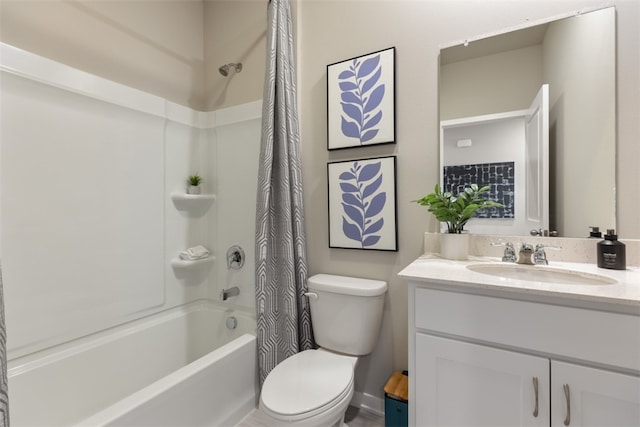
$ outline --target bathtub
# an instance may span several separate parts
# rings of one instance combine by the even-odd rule
[[[60,347],[9,362],[10,415],[12,427],[29,426],[233,426],[257,404],[255,319],[250,315],[217,307],[207,303],[194,303],[170,310],[66,344]],[[225,324],[230,315],[237,319],[237,328],[229,329]]]

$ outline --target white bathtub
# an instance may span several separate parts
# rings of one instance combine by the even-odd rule
[[[164,312],[36,355],[9,362],[10,413],[12,426],[183,426],[233,426],[255,406],[257,397],[255,319],[238,311],[225,310],[206,303],[197,303]],[[231,330],[224,325],[229,316],[237,317],[238,327]]]

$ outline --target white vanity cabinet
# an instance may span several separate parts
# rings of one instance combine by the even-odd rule
[[[558,299],[535,297],[519,292],[478,290],[470,286],[455,286],[435,280],[410,280],[409,285],[409,425],[414,426],[640,426],[640,318],[634,309],[625,312],[605,311],[590,305],[576,306]]]
[[[640,426],[640,380],[637,376],[621,374],[607,370],[588,367],[570,363],[551,360],[552,421],[551,426]],[[571,409],[569,414],[571,418],[567,418],[567,404],[565,394],[565,386],[569,394]]]
[[[410,425],[425,426],[549,426],[549,363],[548,359],[421,333],[416,333],[415,338],[417,362],[415,368],[415,422]]]

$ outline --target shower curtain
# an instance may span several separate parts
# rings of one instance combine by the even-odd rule
[[[9,417],[8,386],[7,370],[6,347],[6,331],[4,311],[3,285],[2,280],[2,270],[0,265],[0,363],[1,367],[0,378],[0,427],[8,427],[10,422]]]
[[[305,229],[303,205],[299,128],[297,113],[291,15],[289,0],[271,0],[268,6],[267,39],[267,62],[263,100],[261,149],[259,165],[257,206],[256,213],[256,301],[259,379],[261,385],[269,372],[280,362],[297,352],[314,347],[309,308],[305,295],[307,274]]]

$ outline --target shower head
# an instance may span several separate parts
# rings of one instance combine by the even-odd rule
[[[237,74],[238,73],[242,71],[242,63],[230,63],[222,66],[219,69],[220,74],[224,76],[228,76],[230,71],[234,70]]]

